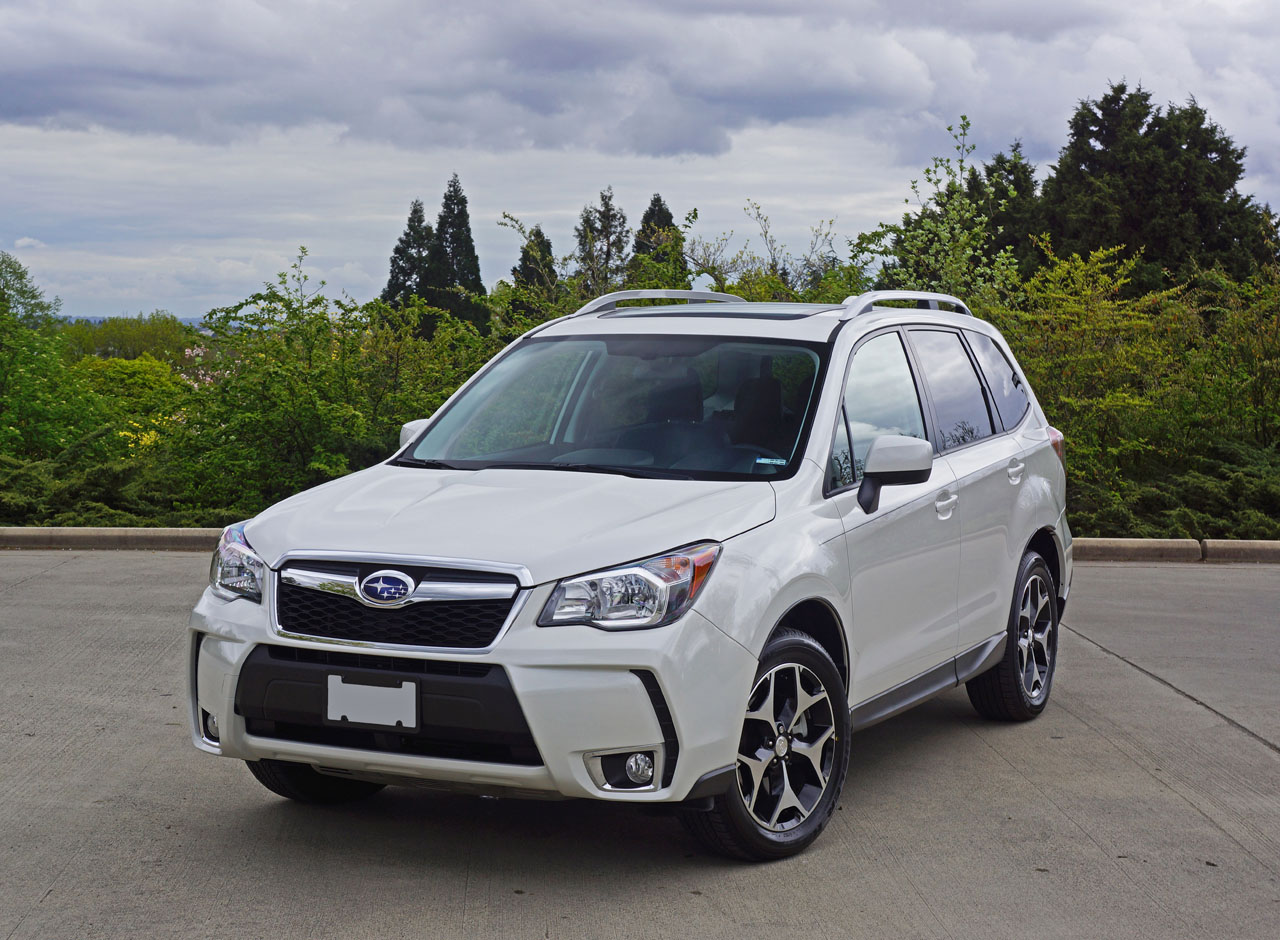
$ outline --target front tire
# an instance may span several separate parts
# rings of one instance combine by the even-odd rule
[[[980,715],[989,719],[1008,721],[1026,721],[1038,716],[1047,704],[1056,667],[1059,626],[1056,590],[1052,576],[1043,558],[1035,552],[1027,552],[1020,564],[1009,622],[1005,653],[1000,662],[986,672],[968,681],[966,687],[971,703]]]
[[[340,804],[364,799],[383,789],[384,784],[322,774],[305,764],[271,759],[264,759],[256,761],[246,761],[247,768],[261,784],[278,795],[300,802],[314,804]]]
[[[757,861],[779,859],[795,855],[812,843],[825,828],[840,796],[845,779],[849,754],[850,722],[846,693],[838,670],[825,650],[809,635],[788,628],[778,631],[766,645],[748,702],[739,743],[736,784],[726,793],[714,798],[711,811],[683,810],[680,821],[706,848],[723,855]]]

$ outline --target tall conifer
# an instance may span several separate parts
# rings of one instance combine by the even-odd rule
[[[461,188],[458,175],[454,173],[444,193],[436,227],[436,233],[442,249],[440,256],[446,266],[448,280],[442,286],[459,286],[470,292],[484,295],[485,291],[470,226],[467,199]]]
[[[631,234],[626,224],[626,216],[622,209],[614,204],[611,185],[601,192],[599,206],[585,206],[576,227],[578,271],[588,294],[601,294],[611,290],[621,283],[627,267],[628,255],[627,245]]]
[[[659,194],[654,193],[636,231],[633,249],[633,254],[650,254],[660,242],[662,235],[675,227],[674,219],[668,206]]]
[[[393,304],[405,304],[414,296],[424,296],[426,288],[432,285],[429,269],[429,257],[436,238],[431,226],[426,223],[423,202],[419,199],[413,199],[406,226],[393,251],[390,260],[389,280],[380,296],[383,301]]]

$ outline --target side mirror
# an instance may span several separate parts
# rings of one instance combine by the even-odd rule
[[[424,418],[410,421],[403,424],[400,433],[399,443],[402,448],[421,432],[430,419]]]
[[[928,442],[917,438],[899,435],[882,435],[873,440],[868,451],[863,471],[863,476],[858,493],[858,502],[865,512],[869,514],[876,511],[881,487],[885,485],[902,485],[926,482],[931,475],[933,460],[933,446]]]

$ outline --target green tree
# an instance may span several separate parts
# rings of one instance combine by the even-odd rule
[[[1017,263],[1010,248],[996,249],[988,207],[998,210],[1004,206],[986,179],[969,173],[974,146],[967,141],[971,123],[963,114],[958,129],[948,125],[956,157],[935,157],[923,171],[924,185],[914,179],[910,185],[917,204],[914,212],[907,212],[899,224],[886,224],[849,242],[856,268],[879,258],[884,259],[876,287],[928,290],[954,294],[969,300],[1007,298],[1018,292]]]
[[[577,245],[576,259],[578,267],[577,273],[583,292],[590,297],[616,289],[623,281],[627,269],[629,233],[625,212],[615,204],[611,186],[600,192],[598,206],[584,206],[575,233]]]
[[[688,264],[685,259],[683,233],[677,227],[670,210],[660,194],[654,193],[636,231],[626,279],[628,287],[649,286],[654,277],[668,278],[667,283],[651,286],[670,287],[687,287],[689,280]],[[658,270],[652,270],[652,265],[647,264],[655,255],[662,256]]]
[[[8,283],[0,289],[0,455],[26,459],[45,459],[81,443],[85,436],[100,426],[103,414],[100,400],[68,366],[56,335],[48,326],[33,328],[29,322],[38,321],[44,314],[31,306],[33,295],[38,303],[41,295],[21,270],[23,277],[18,283],[30,288],[30,292],[20,296],[20,306],[15,306],[10,297]]]
[[[660,245],[665,235],[676,227],[673,215],[660,194],[654,193],[636,231],[632,251],[633,255],[650,253]]]
[[[530,229],[521,251],[519,261],[511,270],[513,284],[518,287],[533,290],[551,290],[557,284],[558,277],[552,245],[539,224]]]
[[[390,269],[388,281],[380,296],[385,303],[402,305],[410,302],[411,298],[425,296],[427,288],[448,286],[446,264],[442,263],[439,253],[437,234],[425,220],[424,206],[420,199],[414,199],[411,204],[405,230],[398,240],[390,259]]]
[[[32,281],[28,269],[9,252],[0,251],[0,296],[6,298],[11,314],[24,324],[32,327],[46,325],[56,319],[61,307],[61,300],[55,297],[51,300],[45,298],[43,291]]]
[[[445,266],[446,275],[445,282],[434,285],[446,287],[455,286],[474,294],[484,295],[485,288],[481,279],[479,263],[470,226],[467,198],[463,192],[458,175],[454,173],[446,187],[436,225],[436,238],[439,245],[438,256]]]
[[[482,336],[473,326],[415,300],[402,307],[328,299],[303,271],[304,252],[289,271],[240,304],[209,312],[203,324],[211,334],[211,357],[200,365],[208,381],[199,384],[166,448],[169,486],[195,505],[242,516],[254,513],[282,497],[384,459],[394,448],[401,422],[427,415],[501,346],[501,339]],[[436,324],[431,337],[424,338],[417,327],[428,314]]]
[[[980,174],[976,167],[970,168],[965,188],[969,201],[980,207],[987,218],[990,241],[989,252],[998,253],[1008,248],[1016,260],[1019,274],[1023,279],[1031,277],[1044,261],[1043,254],[1034,242],[1034,237],[1043,233],[1044,225],[1034,165],[1025,160],[1020,141],[1013,141],[1007,154],[999,151],[989,162],[984,163]]]
[[[149,315],[110,317],[97,321],[80,318],[57,325],[69,360],[77,361],[86,356],[134,359],[147,355],[175,366],[182,364],[188,356],[188,351],[200,343],[199,332],[167,311],[157,310]]]
[[[1238,280],[1277,258],[1276,218],[1269,209],[1236,189],[1244,171],[1245,148],[1238,146],[1192,97],[1185,105],[1154,106],[1148,91],[1119,82],[1098,100],[1082,100],[1069,123],[1069,138],[1041,191],[1047,232],[1058,251],[1084,254],[1105,247],[1122,245],[1143,252],[1143,260],[1133,272],[1130,289],[1138,293],[1186,280],[1194,270],[1218,266]]]
[[[115,454],[136,459],[148,455],[163,442],[181,411],[191,389],[167,362],[161,361],[145,352],[134,358],[113,358],[83,357],[71,369],[103,402],[104,421],[112,430]]]

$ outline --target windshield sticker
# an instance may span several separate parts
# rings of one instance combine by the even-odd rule
[[[758,456],[755,461],[758,464],[762,464],[780,466],[784,466],[788,463],[786,459],[778,458],[773,458]]]

